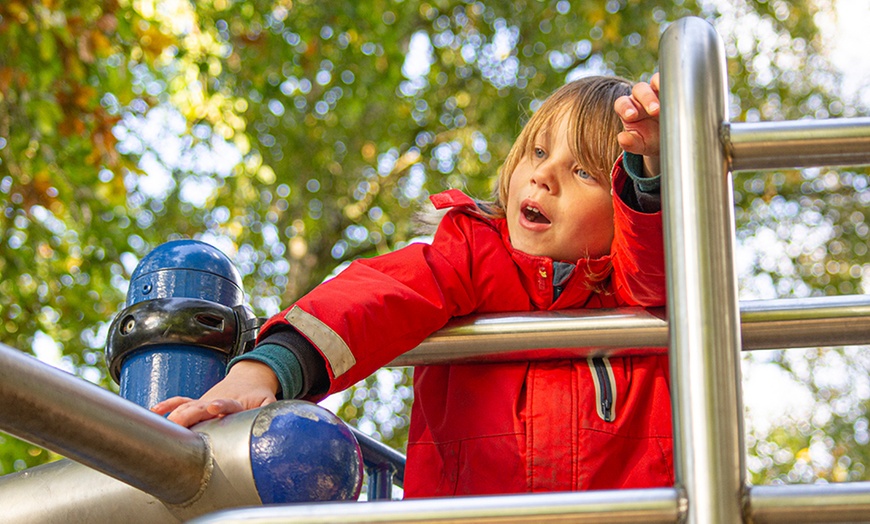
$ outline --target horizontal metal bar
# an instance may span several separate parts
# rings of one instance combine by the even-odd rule
[[[392,362],[392,366],[432,365],[451,363],[477,363],[558,358],[585,358],[592,355],[665,354],[668,341],[668,327],[663,308],[621,308],[617,309],[583,310],[482,315],[456,319],[428,338],[416,348],[400,356]],[[745,301],[740,302],[743,350],[852,345],[870,343],[870,295],[851,295],[847,296]]]
[[[650,489],[644,490],[599,491],[571,493],[409,500],[398,502],[376,502],[359,505],[331,504],[312,506],[278,506],[223,511],[195,519],[191,524],[217,524],[315,523],[421,522],[434,523],[462,522],[468,524],[497,521],[514,523],[563,522],[568,518],[572,522],[678,522],[685,512],[684,502],[673,489]],[[755,524],[779,523],[870,522],[870,482],[811,485],[755,486],[748,489],[746,515]]]
[[[650,353],[650,350],[622,350],[621,347],[642,348],[657,348],[657,353],[665,353],[667,344],[667,323],[662,317],[664,309],[623,308],[617,309],[547,311],[521,314],[494,314],[463,317],[454,320],[422,342],[418,347],[396,358],[390,365],[401,366],[545,359],[550,358],[581,358],[593,353],[602,354]]]
[[[1,521],[5,524],[53,524],[122,522],[126,524],[177,524],[198,516],[230,508],[262,504],[251,470],[251,431],[262,410],[250,410],[220,419],[207,421],[198,425],[195,431],[203,433],[211,445],[214,461],[207,484],[201,493],[182,504],[168,504],[143,491],[80,463],[65,459],[27,469],[16,473],[0,476],[0,500],[3,504]],[[169,464],[163,473],[167,483],[172,483],[175,472],[174,465]],[[78,380],[68,376],[66,380]],[[52,383],[43,387],[55,387]]]
[[[749,506],[748,511],[751,515],[751,521],[756,524],[776,523],[859,522],[870,522],[870,482],[856,482],[855,483],[771,486],[753,486],[749,492]]]
[[[301,506],[273,506],[223,511],[192,520],[189,524],[262,524],[279,522],[283,524],[356,523],[379,523],[424,522],[431,524],[460,522],[467,524],[496,522],[518,524],[523,523],[534,524],[554,522],[591,523],[621,523],[642,522],[646,524],[677,522],[685,509],[676,489],[660,489],[591,491],[587,492],[509,495],[505,496],[441,498],[404,500],[400,502],[370,502],[362,504],[324,504]]]
[[[823,347],[853,345],[870,343],[870,295],[839,296],[755,301],[745,301],[740,304],[744,350],[808,347]]]
[[[723,127],[723,138],[732,171],[821,166],[853,166],[870,164],[870,118],[813,119],[789,121],[745,123],[726,123]]]
[[[70,524],[122,522],[126,524],[180,524],[186,518],[174,514],[170,507],[147,493],[74,461],[64,459],[27,469],[17,473],[0,476],[0,498],[3,502],[2,519],[3,524]]]
[[[205,440],[196,433],[171,422],[102,388],[45,364],[4,344],[0,345],[0,430],[4,431],[69,458],[153,495],[169,503],[178,504],[187,502],[201,491],[210,473],[210,457]]]

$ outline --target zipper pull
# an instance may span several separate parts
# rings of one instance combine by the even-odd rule
[[[602,409],[603,417],[605,422],[612,422],[612,415],[611,410],[612,404],[610,398],[605,397],[602,401]]]

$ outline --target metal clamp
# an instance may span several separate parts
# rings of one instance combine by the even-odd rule
[[[211,301],[189,298],[161,298],[136,303],[122,310],[115,318],[110,326],[106,349],[106,358],[110,374],[115,381],[119,382],[123,361],[129,353],[147,346],[174,344],[196,345],[208,348],[233,356],[249,351],[252,347],[262,321],[245,305],[230,307]]]

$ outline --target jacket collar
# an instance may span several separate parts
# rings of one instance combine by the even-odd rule
[[[506,219],[490,219],[481,215],[477,203],[467,195],[456,189],[451,189],[429,197],[436,209],[458,208],[492,224],[499,231],[503,243],[520,271],[522,282],[535,308],[543,310],[554,309],[554,284],[561,284],[563,288],[558,300],[559,309],[583,306],[593,292],[603,290],[612,270],[611,255],[598,258],[586,258],[578,260],[567,278],[560,270],[559,278],[562,282],[553,282],[557,277],[554,270],[554,262],[550,257],[534,256],[514,249],[510,241]]]
[[[581,307],[586,303],[592,293],[603,289],[612,271],[611,256],[607,255],[599,258],[585,258],[578,260],[567,278],[561,270],[557,275],[552,258],[531,255],[515,249],[511,246],[506,220],[500,219],[494,221],[501,235],[502,241],[511,254],[513,260],[519,269],[523,284],[536,308],[544,310],[552,309],[558,301],[558,309]],[[554,287],[557,283],[562,286],[562,291],[557,301],[554,300]]]

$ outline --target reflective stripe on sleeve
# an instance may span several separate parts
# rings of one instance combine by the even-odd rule
[[[332,329],[317,318],[295,305],[285,316],[286,320],[320,350],[332,369],[334,377],[338,377],[350,369],[356,362],[355,358],[345,341]]]

